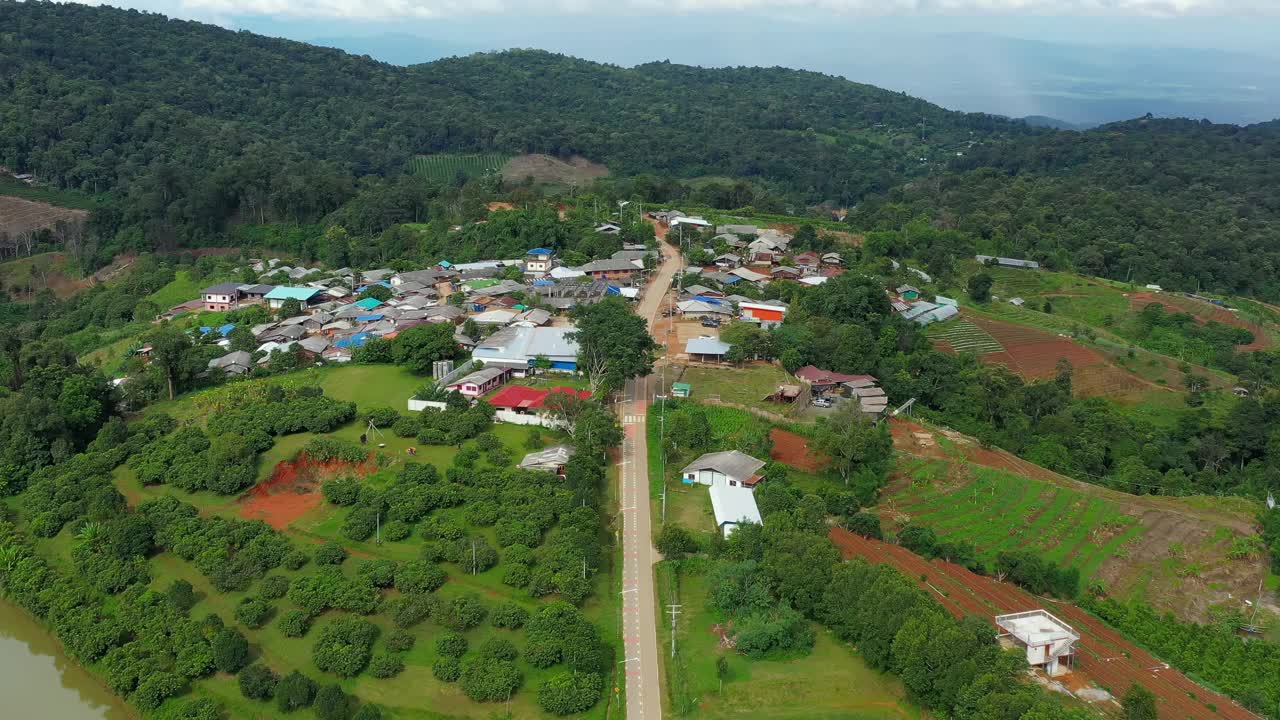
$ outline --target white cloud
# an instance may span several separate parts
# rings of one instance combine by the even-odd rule
[[[1118,15],[1224,15],[1270,13],[1280,10],[1280,0],[178,0],[180,9],[192,14],[231,16],[267,16],[322,19],[383,20],[399,18],[438,18],[496,14],[603,13],[639,11],[687,13],[702,12],[789,12],[812,11],[857,15],[934,14],[967,12],[1095,16]]]

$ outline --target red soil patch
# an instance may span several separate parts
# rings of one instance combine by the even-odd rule
[[[491,202],[486,205],[489,212],[493,212],[499,210],[514,210],[514,205],[507,202]]]
[[[987,353],[980,356],[980,361],[1004,365],[1026,379],[1045,379],[1055,376],[1058,362],[1064,358],[1073,366],[1073,390],[1077,396],[1111,396],[1145,390],[1150,385],[1141,378],[1113,365],[1103,353],[1081,345],[1067,338],[1025,327],[987,319],[971,317],[970,321],[987,332],[1006,349],[1002,352]]]
[[[957,448],[965,460],[978,465],[1005,471],[1025,477],[1057,483],[1065,482],[1074,484],[1078,482],[998,449],[984,448],[973,439],[955,432],[942,433],[932,430],[904,418],[892,418],[889,422],[895,450],[910,455],[948,461],[956,459],[954,451],[950,452],[939,443],[939,436],[945,437],[953,448]]]
[[[366,475],[374,469],[369,463],[356,464],[337,460],[316,462],[304,454],[300,454],[296,459],[278,463],[268,480],[256,486],[242,499],[239,514],[246,519],[263,521],[277,529],[284,529],[308,512],[318,507],[324,500],[319,488],[323,481],[345,474]]]
[[[818,451],[810,447],[806,438],[791,432],[777,428],[772,428],[770,432],[772,443],[771,459],[775,460],[807,472],[819,472],[829,465],[829,459],[825,457]]]
[[[976,574],[960,566],[938,560],[927,561],[901,547],[865,538],[839,528],[833,528],[828,536],[846,558],[862,558],[870,562],[891,565],[917,584],[951,614],[957,617],[973,614],[988,620],[999,614],[1039,609],[1046,609],[1072,626],[1080,635],[1074,673],[1116,693],[1122,693],[1134,682],[1146,687],[1156,696],[1158,715],[1162,720],[1256,720],[1256,716],[1226,697],[1199,685],[1128,640],[1101,621],[1073,605],[1036,597],[1015,586]]]

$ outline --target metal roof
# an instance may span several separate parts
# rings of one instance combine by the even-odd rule
[[[737,450],[705,453],[681,470],[682,474],[686,474],[703,470],[715,470],[735,479],[741,480],[751,477],[767,463]]]
[[[690,354],[707,355],[717,355],[721,356],[727,354],[730,350],[732,346],[721,341],[717,338],[706,336],[690,339],[686,344],[686,353]]]
[[[739,486],[729,486],[725,484],[715,484],[710,487],[710,496],[717,525],[751,523],[762,524],[762,519],[751,489]],[[726,528],[726,534],[732,531]]]
[[[321,291],[314,288],[307,288],[280,286],[271,290],[265,297],[268,300],[288,300],[292,299],[304,302],[310,299]]]

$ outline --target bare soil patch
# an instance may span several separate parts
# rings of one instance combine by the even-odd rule
[[[770,436],[773,444],[771,454],[772,459],[811,473],[819,472],[827,467],[830,461],[819,451],[810,447],[808,439],[792,432],[775,427],[771,429]]]
[[[89,213],[84,210],[69,209],[45,203],[6,196],[0,196],[0,259],[8,259],[17,255],[29,235],[37,231],[46,229],[53,230],[63,227],[82,226],[87,219]],[[30,252],[29,246],[25,254]]]
[[[323,503],[320,485],[326,480],[345,475],[362,476],[372,471],[373,467],[366,463],[358,464],[334,460],[319,463],[303,454],[294,459],[277,464],[268,480],[256,486],[242,499],[239,514],[246,519],[263,521],[277,529],[283,529]]]
[[[532,154],[514,157],[502,169],[503,178],[510,182],[521,182],[531,175],[536,183],[565,184],[587,184],[591,181],[611,174],[607,167],[575,155],[567,161],[543,154]]]

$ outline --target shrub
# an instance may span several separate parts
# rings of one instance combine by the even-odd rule
[[[242,695],[248,699],[264,701],[270,699],[274,696],[279,678],[275,673],[265,666],[257,663],[248,666],[241,670],[238,677],[238,682]]]
[[[397,590],[407,594],[426,594],[436,590],[446,582],[447,575],[440,567],[424,560],[414,560],[403,563],[395,571],[394,583]]]
[[[401,541],[407,538],[411,535],[412,527],[406,522],[399,520],[394,520],[387,523],[382,526],[382,536],[384,540],[391,542]]]
[[[292,610],[281,617],[278,626],[284,636],[295,638],[305,636],[309,630],[311,623],[311,616],[306,612],[299,610]]]
[[[332,542],[326,542],[317,549],[315,555],[315,560],[317,564],[324,565],[339,565],[344,562],[347,556],[346,550],[336,543]]]
[[[313,648],[312,657],[318,669],[345,677],[349,677],[359,674],[369,662],[373,644],[379,633],[378,627],[369,621],[355,618],[345,618],[333,622],[323,628]]]
[[[353,478],[347,476],[324,482],[321,487],[322,494],[327,501],[335,505],[344,506],[353,505],[358,500],[360,484]]]
[[[351,716],[352,706],[352,699],[336,684],[322,686],[316,693],[313,706],[315,714],[318,720],[347,720]]]
[[[368,452],[357,443],[332,437],[318,437],[309,441],[304,447],[301,452],[314,461],[323,463],[335,460],[351,463],[361,463],[368,457]]]
[[[316,685],[314,681],[297,671],[293,671],[278,682],[276,689],[276,703],[279,710],[286,713],[312,705],[316,690]]]
[[[468,647],[468,641],[460,633],[448,631],[443,633],[436,639],[435,646],[436,651],[440,656],[459,658],[463,656],[466,652]]]
[[[283,567],[290,570],[298,570],[305,566],[309,559],[305,553],[298,549],[293,549],[286,553],[282,561]]]
[[[461,665],[458,657],[447,656],[438,658],[432,666],[432,672],[434,677],[438,680],[448,683],[457,682],[461,673]]]
[[[223,720],[225,714],[222,707],[216,702],[208,698],[198,698],[187,702],[177,711],[176,720]]]
[[[194,590],[191,584],[184,580],[174,580],[165,591],[166,597],[173,606],[183,613],[187,612],[196,604],[197,600]]]
[[[361,561],[357,566],[356,571],[357,577],[365,579],[373,586],[383,588],[389,587],[393,584],[398,565],[395,561],[383,559]]]
[[[257,629],[262,627],[270,618],[273,611],[272,605],[264,600],[257,598],[247,597],[242,599],[235,609],[234,613],[237,620],[250,629]]]
[[[234,629],[224,627],[215,634],[212,643],[215,667],[220,671],[228,673],[236,673],[247,664],[249,648],[248,643],[244,636]]]
[[[474,593],[453,598],[441,607],[437,619],[439,623],[453,630],[461,632],[477,626],[483,622],[489,612]]]
[[[516,603],[510,602],[504,602],[496,607],[491,614],[491,624],[496,628],[517,629],[523,626],[528,618],[528,611]]]
[[[263,598],[271,600],[279,599],[285,596],[288,590],[289,582],[286,577],[279,575],[271,575],[263,579],[260,585],[259,593]]]
[[[873,513],[861,511],[847,517],[845,524],[847,529],[862,536],[879,540],[883,539],[883,535],[880,522],[879,517]]]
[[[405,652],[412,649],[416,641],[416,636],[408,631],[401,629],[396,629],[389,633],[386,640],[386,647],[393,652]]]
[[[186,680],[176,675],[166,672],[157,672],[151,674],[140,682],[132,697],[133,702],[142,710],[149,711],[157,709],[168,698],[174,696],[186,686]]]
[[[369,704],[364,704],[360,706],[352,717],[352,720],[382,720],[383,716],[381,710],[376,706]]]
[[[459,681],[460,687],[467,696],[476,702],[497,702],[507,700],[521,685],[523,678],[513,662],[476,656],[463,661]]]
[[[405,666],[402,659],[399,655],[391,654],[380,654],[375,656],[370,663],[370,673],[373,677],[382,679],[394,677],[403,671]]]
[[[411,595],[410,596],[392,599],[387,605],[386,612],[398,628],[408,628],[418,624],[430,616],[438,608],[439,601],[432,595]]]
[[[512,565],[503,573],[502,580],[503,584],[512,587],[520,588],[529,586],[531,578],[531,572],[527,566],[521,565]]]
[[[600,700],[603,688],[603,681],[601,675],[594,673],[563,673],[549,679],[543,683],[538,692],[538,702],[544,711],[557,715],[568,715],[582,712],[592,707]]]
[[[490,637],[479,646],[478,651],[482,657],[500,660],[515,660],[518,654],[516,647],[510,640],[502,637]]]
[[[698,546],[692,535],[686,529],[673,525],[668,525],[661,530],[656,539],[655,545],[664,558],[674,560],[679,559],[687,555],[698,551]]]
[[[401,419],[401,415],[393,408],[389,407],[373,408],[366,415],[367,420],[371,421],[379,428],[390,428]]]
[[[345,538],[356,541],[364,541],[373,536],[377,528],[379,510],[372,507],[356,507],[349,512],[343,523],[342,532]]]

